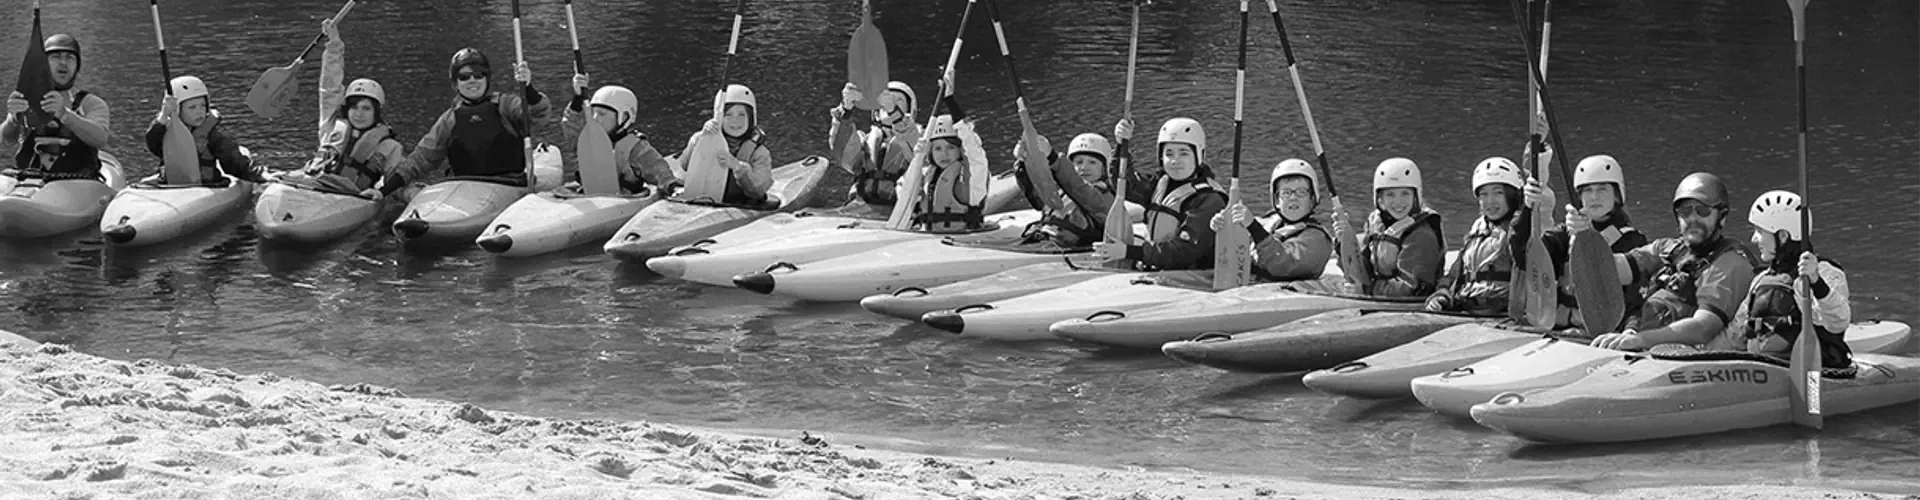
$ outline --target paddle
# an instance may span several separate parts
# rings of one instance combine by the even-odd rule
[[[300,85],[294,71],[324,38],[324,33],[316,36],[291,64],[283,67],[273,67],[265,70],[255,82],[245,99],[247,106],[256,114],[270,119],[278,116],[284,109],[290,105]],[[356,0],[349,0],[332,19],[336,24],[354,7]]]
[[[1552,206],[1543,214],[1528,207],[1523,218],[1529,226],[1526,238],[1527,257],[1519,266],[1518,272],[1512,276],[1508,313],[1509,318],[1524,320],[1530,325],[1551,329],[1557,322],[1557,286],[1551,257],[1547,252],[1543,236],[1551,226]],[[1541,113],[1537,87],[1528,77],[1529,141],[1523,167],[1546,189],[1551,189],[1546,171],[1539,162],[1545,125],[1539,121]],[[1541,50],[1538,63],[1543,79],[1546,74],[1550,36],[1550,12],[1551,0],[1546,0],[1542,10]],[[1530,27],[1532,23],[1530,17],[1524,25]]]
[[[1823,417],[1821,413],[1821,357],[1811,311],[1814,306],[1810,286],[1806,279],[1802,278],[1795,283],[1801,317],[1801,331],[1791,353],[1789,362],[1793,387],[1789,397],[1792,419],[1795,424],[1816,429],[1823,428]],[[1808,252],[1812,252],[1810,218],[1810,191],[1807,155],[1806,70],[1804,61],[1805,11],[1808,0],[1787,0],[1794,18],[1794,35],[1796,50],[1796,85],[1798,116],[1798,160],[1801,197],[1801,235]]]
[[[516,66],[525,64],[520,5],[519,0],[512,0],[511,4],[516,60]],[[532,131],[525,129],[523,139],[523,161],[525,165],[526,181],[526,186],[530,188],[537,185],[535,164],[532,160]],[[522,126],[530,129],[531,125],[530,120]]]
[[[719,202],[724,198],[729,169],[720,163],[719,156],[727,148],[725,139],[721,136],[725,132],[717,132],[713,134],[698,134],[692,149],[682,155],[689,155],[686,171],[682,174],[683,188],[681,197],[685,199],[708,199]],[[721,90],[714,95],[712,117],[717,122],[724,119],[725,96],[731,61],[736,52],[746,0],[738,0],[736,4],[736,9],[730,40],[723,63],[723,69],[720,81]]]
[[[1024,97],[1023,85],[1019,79],[1014,60],[1009,50],[996,0],[988,0],[989,13],[1003,61],[1007,67],[1009,77],[1015,90],[1017,111],[1021,121],[1024,146],[1024,151],[1027,155],[1026,164],[1030,166],[1045,165],[1045,159],[1042,155],[1036,160],[1035,156],[1041,154],[1039,137],[1033,125],[1028,104]]]
[[[177,104],[175,109],[169,111],[169,119],[162,143],[163,170],[162,183],[172,185],[192,185],[201,183],[197,151],[190,130],[180,119],[180,111]],[[172,78],[156,0],[149,0],[151,8],[160,60],[165,84],[169,95],[174,94],[171,82]]]
[[[584,122],[576,146],[576,168],[578,169],[582,192],[594,195],[617,195],[621,191],[613,145],[608,133],[597,120],[592,119],[592,110],[590,105],[581,111]],[[587,75],[577,33],[577,24],[572,0],[565,0],[565,6],[575,72]]]
[[[1129,179],[1131,175],[1130,154],[1118,155],[1115,167],[1110,175],[1110,184],[1113,189],[1113,201],[1106,215],[1103,239],[1108,243],[1126,245],[1132,243],[1134,237],[1126,206]],[[1132,19],[1123,114],[1124,119],[1130,120],[1137,60],[1140,20],[1140,1],[1135,1],[1132,6]],[[1106,267],[1117,269],[1132,269],[1122,254],[1105,263]],[[1129,138],[1120,140],[1115,151],[1129,152]]]
[[[44,45],[40,13],[40,1],[35,0],[33,7],[33,16],[30,35],[17,81],[16,89],[28,103],[28,111],[24,114],[26,130],[37,129],[53,120],[52,112],[41,108],[40,103],[44,96],[55,88]]]
[[[1277,0],[1268,0],[1269,9],[1280,37],[1289,72],[1300,104],[1300,109],[1307,126],[1316,154],[1320,176],[1335,209],[1332,215],[1340,220],[1350,220],[1333,182],[1326,153],[1308,104],[1303,82],[1299,74],[1298,65],[1290,45],[1290,40],[1278,11]],[[1359,276],[1359,267],[1351,245],[1355,240],[1353,236],[1343,231],[1339,231],[1334,235],[1337,263],[1347,276]]]
[[[887,227],[898,230],[909,230],[911,226],[913,208],[924,191],[922,184],[924,175],[921,169],[910,168],[897,185],[907,187],[901,190],[902,196],[897,200],[889,217]],[[938,101],[952,93],[953,89],[945,87],[954,81],[956,67],[960,52],[964,44],[964,34],[973,8],[976,4],[976,0],[969,0],[965,9],[946,64],[943,68],[940,86],[935,93],[936,102],[928,107],[927,124],[931,125],[933,117],[937,116]],[[928,136],[922,133],[921,142],[928,142]]]
[[[863,93],[863,98],[855,105],[861,109],[870,111],[878,108],[878,97],[885,88],[889,80],[887,51],[885,43],[878,29],[872,25],[869,0],[862,0],[862,23],[854,32],[849,44],[848,55],[848,81],[855,84]]]
[[[1225,224],[1215,233],[1213,286],[1215,290],[1226,290],[1247,284],[1251,265],[1250,236],[1244,226],[1236,224]],[[1230,181],[1228,206],[1243,203],[1240,186],[1240,173],[1243,129],[1244,89],[1249,18],[1248,0],[1240,0],[1241,25],[1235,86],[1234,131],[1234,151],[1232,161],[1232,176]]]

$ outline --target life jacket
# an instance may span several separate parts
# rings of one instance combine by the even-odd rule
[[[905,136],[889,132],[883,127],[876,125],[866,135],[866,145],[873,168],[863,170],[855,176],[854,184],[855,194],[869,205],[890,206],[897,202],[893,184],[899,180],[905,172],[906,161],[891,162],[903,166],[897,170],[887,168],[889,158],[898,155],[911,155],[912,146]]]
[[[48,180],[81,179],[98,179],[100,166],[99,150],[82,140],[68,127],[63,126],[57,121],[50,121],[44,126],[24,132],[16,160],[17,167],[25,171],[38,171],[42,177]],[[50,147],[57,150],[57,158],[45,169],[39,164],[38,138],[49,138],[64,139],[64,144]],[[85,90],[74,91],[69,110],[79,113],[81,104],[91,94]]]
[[[1745,328],[1746,338],[1751,339],[1775,336],[1782,338],[1791,347],[1802,332],[1802,316],[1794,288],[1796,274],[1768,269],[1754,278],[1745,302],[1742,307],[1748,312]],[[1817,324],[1813,328],[1821,345],[1823,368],[1843,369],[1851,366],[1851,352],[1844,339],[1844,330],[1836,332]],[[1820,259],[1838,267],[1832,260]]]
[[[1459,271],[1449,288],[1460,309],[1471,312],[1504,313],[1508,302],[1514,262],[1510,247],[1513,231],[1511,225],[1491,223],[1484,216],[1476,219],[1468,232],[1455,264]]]
[[[1642,293],[1644,300],[1635,328],[1652,328],[1666,325],[1691,316],[1698,310],[1697,291],[1699,274],[1722,256],[1731,253],[1738,255],[1751,267],[1758,267],[1758,262],[1744,244],[1725,237],[1717,237],[1705,251],[1695,251],[1681,239],[1664,240],[1658,253],[1665,264],[1650,276]]]
[[[730,168],[727,173],[725,188],[722,202],[727,204],[750,205],[763,203],[767,201],[765,196],[757,197],[751,197],[745,192],[744,185],[746,179],[737,178]],[[737,141],[738,145],[729,149],[734,157],[743,161],[751,161],[753,154],[764,147],[765,133],[756,128],[748,137],[736,140],[730,137],[726,139],[730,146]]]
[[[1153,191],[1152,202],[1145,205],[1149,242],[1156,243],[1171,241],[1180,237],[1182,230],[1188,218],[1186,204],[1196,196],[1205,193],[1226,197],[1226,189],[1210,177],[1203,177],[1196,171],[1195,178],[1173,185],[1174,181],[1162,174]]]
[[[500,112],[498,99],[490,95],[484,102],[459,104],[455,109],[452,142],[446,152],[453,176],[512,176],[518,173],[520,181],[524,186],[526,162],[522,136]]]
[[[1332,241],[1331,231],[1310,215],[1305,219],[1289,223],[1285,223],[1283,218],[1278,217],[1279,213],[1277,209],[1270,213],[1280,225],[1269,229],[1267,239],[1281,244],[1299,237],[1311,231],[1316,231],[1327,237],[1328,241]],[[1265,267],[1260,265],[1255,265],[1250,268],[1254,276],[1264,281],[1281,281],[1290,279],[1270,275]]]
[[[336,153],[322,167],[323,172],[338,176],[360,189],[372,188],[385,174],[381,166],[369,164],[384,142],[393,141],[390,128],[384,124],[377,124],[366,131],[356,131],[346,119],[334,120],[334,125],[322,144]]]
[[[1393,254],[1398,255],[1402,242],[1406,236],[1416,230],[1424,228],[1432,230],[1437,238],[1441,233],[1441,215],[1423,207],[1421,210],[1388,226],[1379,211],[1374,211],[1369,217],[1361,252],[1362,259],[1369,264],[1369,271],[1375,280],[1384,280],[1399,277],[1414,282],[1423,281],[1411,276],[1404,276],[1397,260],[1388,260],[1381,250],[1391,247],[1396,250]],[[1420,290],[1416,293],[1429,293],[1433,290]]]
[[[964,156],[955,168],[933,166],[932,181],[928,182],[915,209],[914,225],[923,225],[925,230],[932,232],[957,232],[980,229],[984,220],[984,207],[967,203],[956,196],[960,187],[965,185],[966,160]]]

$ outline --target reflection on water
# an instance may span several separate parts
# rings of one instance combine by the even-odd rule
[[[809,304],[663,279],[637,264],[615,264],[592,245],[535,259],[501,260],[471,248],[407,254],[376,227],[318,248],[264,244],[238,212],[210,230],[150,249],[106,249],[92,232],[0,245],[0,327],[118,358],[150,357],[337,382],[369,382],[427,395],[552,416],[651,419],[743,429],[790,429],[903,437],[925,451],[1302,476],[1348,482],[1449,488],[1520,484],[1596,491],[1652,483],[1736,483],[1820,480],[1875,485],[1920,481],[1920,408],[1910,404],[1830,420],[1819,436],[1785,427],[1647,443],[1535,448],[1411,403],[1333,399],[1300,387],[1298,377],[1219,373],[1151,355],[964,341],[926,327],[872,315],[851,304]],[[1796,186],[1790,17],[1778,2],[1707,1],[1558,4],[1550,76],[1567,146],[1575,156],[1608,152],[1626,164],[1637,227],[1654,236],[1674,233],[1665,195],[1677,178],[1697,168],[1719,172],[1733,184],[1737,206],[1763,190]],[[1392,155],[1416,159],[1453,240],[1468,226],[1470,167],[1486,156],[1518,152],[1525,124],[1521,58],[1505,2],[1291,2],[1282,7],[1339,187],[1350,205],[1365,205],[1371,165]],[[1916,321],[1920,223],[1909,200],[1919,198],[1920,116],[1918,6],[1898,0],[1809,8],[1810,161],[1821,249],[1850,269],[1857,317]],[[718,78],[732,2],[625,1],[578,5],[588,67],[596,82],[629,84],[641,99],[641,126],[668,151],[699,126]],[[260,69],[289,62],[333,1],[173,2],[163,7],[175,69],[206,78],[233,134],[278,163],[296,164],[313,140],[304,118],[263,121],[239,102]],[[1124,2],[1003,2],[1007,32],[1039,130],[1061,143],[1079,132],[1109,130],[1123,107],[1128,14]],[[499,69],[511,53],[507,2],[424,1],[362,3],[343,25],[350,77],[377,77],[389,92],[388,116],[404,139],[416,138],[453,96],[443,79],[447,54],[470,43],[490,52]],[[730,75],[757,90],[763,122],[779,158],[819,153],[844,71],[845,36],[857,23],[857,2],[798,1],[753,3]],[[1215,167],[1230,167],[1237,11],[1228,2],[1155,4],[1144,11],[1134,115],[1144,135],[1172,116],[1193,116],[1207,124]],[[108,97],[117,112],[115,154],[146,160],[136,140],[159,97],[147,11],[85,2],[46,6],[48,31],[72,31],[88,46],[82,83]],[[1269,20],[1255,13],[1242,151],[1251,195],[1279,159],[1313,154]],[[877,1],[875,21],[887,36],[894,74],[929,95],[964,2]],[[970,26],[958,73],[959,92],[994,155],[1003,155],[1019,127],[1006,74],[985,21]],[[559,6],[537,1],[526,6],[527,50],[540,87],[559,100],[571,59]],[[24,26],[23,9],[0,9],[0,26]],[[25,45],[12,31],[0,47]],[[310,91],[316,63],[301,73]]]

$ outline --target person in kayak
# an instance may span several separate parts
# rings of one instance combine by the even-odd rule
[[[477,49],[469,47],[456,51],[449,63],[449,75],[458,94],[453,107],[444,112],[417,144],[404,167],[388,175],[381,190],[389,194],[410,182],[425,180],[432,174],[448,170],[452,176],[493,177],[513,185],[530,186],[523,140],[533,135],[532,129],[546,120],[551,103],[531,84],[531,70],[523,63],[514,65],[514,80],[519,86],[519,91],[490,93],[491,66],[487,57]]]
[[[1013,151],[1017,182],[1030,206],[1043,208],[1042,218],[1028,226],[1023,234],[1022,245],[1044,244],[1056,249],[1085,249],[1103,238],[1106,222],[1106,211],[1113,202],[1113,192],[1107,178],[1107,168],[1114,156],[1113,145],[1103,136],[1096,133],[1083,133],[1071,140],[1065,156],[1058,154],[1044,136],[1037,136],[1046,168],[1028,168],[1024,141],[1016,141]],[[1129,184],[1131,190],[1150,185],[1150,179],[1135,178]]]
[[[965,119],[965,114],[951,94],[941,100],[947,111],[932,118],[924,134],[914,149],[910,169],[924,169],[924,184],[920,186],[902,186],[898,189],[922,189],[913,210],[911,227],[917,230],[939,233],[976,231],[984,224],[984,207],[990,175],[983,146],[972,121]],[[896,193],[896,200],[905,193]]]
[[[326,191],[378,199],[382,194],[377,184],[390,173],[399,170],[407,158],[404,147],[384,118],[385,93],[381,84],[370,78],[358,78],[343,87],[345,46],[331,18],[321,22],[322,33],[328,39],[323,53],[318,90],[318,128],[319,150],[303,171],[282,176],[281,180]]]
[[[1226,189],[1217,182],[1205,161],[1206,139],[1204,129],[1197,120],[1182,117],[1169,120],[1160,128],[1156,144],[1161,172],[1148,184],[1154,187],[1146,197],[1138,196],[1143,191],[1129,190],[1129,200],[1145,206],[1149,237],[1144,245],[1098,242],[1093,243],[1095,253],[1103,260],[1124,258],[1137,263],[1144,270],[1177,270],[1212,269],[1215,234],[1209,223],[1227,204]],[[1122,119],[1115,125],[1114,136],[1124,142],[1130,138],[1134,127],[1132,119]]]
[[[891,207],[896,201],[896,184],[913,159],[913,148],[920,140],[921,129],[912,117],[916,109],[916,95],[906,83],[892,81],[878,98],[879,107],[871,113],[873,126],[866,132],[856,131],[854,105],[865,97],[863,91],[850,82],[842,89],[842,104],[829,110],[833,121],[830,131],[829,151],[836,152],[840,167],[854,175],[853,194],[866,203],[878,207]]]
[[[145,135],[148,150],[157,157],[164,158],[163,145],[169,121],[176,114],[191,132],[199,164],[201,184],[209,186],[227,186],[222,172],[235,178],[251,182],[266,182],[265,178],[249,156],[243,153],[238,142],[219,128],[222,118],[219,112],[211,106],[208,89],[200,78],[184,74],[169,81],[172,92],[162,98],[162,106]],[[157,173],[142,180],[140,184],[154,184],[163,182],[163,176]]]
[[[626,194],[641,193],[648,184],[671,192],[682,183],[674,174],[670,162],[663,157],[637,127],[638,100],[635,94],[627,87],[615,85],[603,86],[593,92],[589,99],[590,77],[584,74],[575,74],[572,80],[574,95],[563,113],[562,127],[567,143],[576,145],[588,119],[596,121],[609,136],[614,148],[614,157],[622,192]],[[576,167],[565,174],[566,181],[579,182],[579,173],[576,159]]]
[[[1244,204],[1234,203],[1213,217],[1210,227],[1216,231],[1228,224],[1238,224],[1246,227],[1254,242],[1252,274],[1257,278],[1266,281],[1289,281],[1317,279],[1323,274],[1327,261],[1333,253],[1333,241],[1328,230],[1316,219],[1318,176],[1313,166],[1301,159],[1288,159],[1275,166],[1270,175],[1270,190],[1274,207],[1267,217],[1272,219],[1271,227],[1254,217]]]
[[[686,172],[695,167],[688,154],[704,134],[724,133],[726,147],[716,152],[717,165],[726,169],[725,193],[721,203],[746,206],[758,206],[768,202],[768,191],[772,185],[772,155],[766,145],[768,135],[758,126],[756,101],[752,90],[743,85],[733,84],[725,88],[722,120],[706,120],[701,131],[690,137],[682,154],[676,157],[677,170]]]
[[[42,127],[26,129],[24,113],[30,108],[27,96],[16,90],[8,97],[6,121],[0,123],[0,140],[17,143],[16,166],[21,170],[33,172],[49,180],[74,179],[99,179],[100,161],[98,155],[112,140],[110,107],[103,98],[86,90],[74,88],[81,66],[81,48],[77,39],[68,34],[55,34],[43,40],[43,47],[53,79],[53,89],[37,98],[41,109],[49,111],[53,119]]]
[[[1582,205],[1578,210],[1589,220],[1590,225],[1608,244],[1613,254],[1619,255],[1648,244],[1648,237],[1634,228],[1625,207],[1624,196],[1625,187],[1623,167],[1611,155],[1594,155],[1581,160],[1573,175],[1574,187]],[[1543,243],[1556,267],[1557,296],[1556,329],[1577,327],[1599,333],[1617,330],[1622,325],[1608,325],[1587,329],[1579,312],[1572,284],[1567,278],[1570,255],[1571,234],[1563,222],[1542,234]],[[1525,184],[1526,204],[1541,214],[1551,214],[1555,203],[1555,193],[1530,177]],[[1643,298],[1631,281],[1623,280],[1622,295],[1626,306],[1623,321],[1637,313]],[[1516,260],[1525,260],[1525,238],[1513,238],[1512,251]],[[1549,152],[1541,156],[1540,164],[1547,165]],[[1567,210],[1576,210],[1568,205]]]
[[[1437,312],[1459,312],[1487,316],[1504,315],[1507,311],[1514,261],[1509,245],[1512,239],[1514,217],[1522,199],[1523,178],[1518,167],[1506,158],[1492,157],[1482,161],[1473,172],[1472,185],[1481,215],[1475,220],[1465,237],[1458,257],[1442,279],[1446,285],[1429,296],[1424,306],[1425,310]]]
[[[1777,189],[1760,195],[1748,212],[1748,220],[1754,229],[1751,239],[1764,266],[1752,280],[1746,300],[1741,302],[1725,332],[1708,349],[1734,349],[1786,359],[1802,331],[1802,315],[1795,294],[1795,280],[1805,279],[1811,289],[1813,307],[1809,312],[1821,350],[1823,368],[1846,369],[1852,366],[1851,351],[1843,337],[1852,321],[1848,281],[1844,270],[1835,262],[1815,255],[1807,244],[1801,225],[1803,201],[1797,194]]]
[[[1704,345],[1719,337],[1747,294],[1758,262],[1744,242],[1723,236],[1724,222],[1729,212],[1728,191],[1723,181],[1711,173],[1695,172],[1682,179],[1671,200],[1681,235],[1659,239],[1614,258],[1621,283],[1635,283],[1644,291],[1641,309],[1621,331],[1597,336],[1591,345],[1620,350],[1638,350],[1665,343]],[[1565,224],[1572,231],[1588,230],[1593,224],[1581,211],[1568,211]]]
[[[1427,296],[1437,289],[1445,258],[1441,232],[1441,216],[1423,202],[1421,171],[1413,161],[1405,158],[1389,158],[1377,166],[1373,184],[1376,209],[1368,217],[1365,234],[1361,235],[1357,266],[1359,271],[1347,277],[1362,293],[1388,297]],[[1347,221],[1335,217],[1335,234],[1354,234],[1347,229]],[[1355,242],[1347,241],[1340,244],[1351,245]]]

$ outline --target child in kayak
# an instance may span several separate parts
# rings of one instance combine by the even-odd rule
[[[149,151],[158,157],[164,158],[163,145],[170,119],[176,114],[191,132],[196,151],[202,184],[209,186],[224,186],[228,184],[221,172],[244,181],[261,182],[265,180],[248,155],[242,153],[240,144],[218,127],[221,122],[221,115],[211,107],[209,93],[202,80],[194,76],[179,76],[170,81],[172,93],[162,98],[162,106],[146,134],[146,141]],[[142,179],[142,185],[163,182],[161,173]]]
[[[1592,346],[1622,350],[1638,350],[1661,344],[1705,345],[1719,337],[1748,293],[1758,262],[1745,244],[1724,235],[1724,220],[1730,212],[1726,185],[1715,175],[1699,172],[1684,177],[1673,195],[1673,212],[1681,232],[1677,237],[1659,239],[1614,258],[1616,270],[1623,283],[1633,282],[1644,290],[1642,307],[1620,332],[1596,336]],[[1579,211],[1568,211],[1565,223],[1570,230],[1579,231],[1592,227],[1588,217]]]
[[[1359,270],[1348,276],[1362,294],[1394,297],[1429,295],[1436,290],[1445,259],[1441,233],[1441,216],[1423,203],[1421,171],[1414,162],[1405,158],[1389,158],[1377,166],[1373,184],[1376,209],[1369,216],[1355,267]],[[1335,234],[1354,234],[1346,229],[1347,221],[1335,217]],[[1341,242],[1348,246],[1354,242]]]
[[[490,93],[491,67],[487,57],[477,49],[469,47],[456,51],[449,64],[449,75],[458,94],[453,107],[444,112],[417,144],[404,167],[389,174],[381,190],[388,194],[409,182],[426,180],[434,174],[445,170],[453,176],[472,177],[493,177],[512,185],[531,186],[523,140],[533,135],[532,129],[546,119],[550,104],[544,95],[531,85],[531,72],[525,64],[515,64],[514,79],[520,87],[517,91]]]
[[[1093,243],[1096,254],[1103,260],[1122,258],[1135,262],[1144,270],[1179,270],[1212,269],[1215,237],[1209,221],[1227,205],[1226,189],[1219,184],[1205,162],[1206,138],[1201,124],[1190,118],[1174,118],[1163,124],[1158,135],[1156,147],[1162,172],[1150,183],[1152,190],[1146,197],[1137,196],[1141,191],[1129,190],[1129,200],[1145,206],[1149,237],[1144,245],[1098,242]],[[1115,137],[1123,141],[1130,139],[1134,125],[1131,119],[1122,119],[1115,126]]]
[[[1457,259],[1449,268],[1443,280],[1446,285],[1428,297],[1424,307],[1428,312],[1459,312],[1487,316],[1504,315],[1507,311],[1514,261],[1509,245],[1514,233],[1512,223],[1522,198],[1522,176],[1519,168],[1508,159],[1493,157],[1482,161],[1474,170],[1472,185],[1480,213],[1465,237]]]
[[[949,112],[934,117],[914,150],[910,169],[923,169],[924,184],[917,186],[900,186],[896,198],[904,196],[904,189],[922,189],[914,206],[911,226],[917,230],[940,233],[980,230],[984,222],[984,207],[990,175],[983,146],[972,121],[968,120],[952,96],[948,95],[941,100]]]
[[[100,179],[99,152],[112,141],[110,106],[99,95],[74,88],[81,65],[80,43],[69,34],[55,34],[42,41],[54,87],[44,94],[32,97],[53,119],[38,128],[27,128],[24,115],[29,109],[29,98],[16,89],[8,96],[6,121],[0,123],[0,140],[17,145],[16,165],[20,170],[35,171],[46,180],[83,179]]]
[[[1327,261],[1333,253],[1332,237],[1316,218],[1318,176],[1313,166],[1300,159],[1288,159],[1275,166],[1270,175],[1270,190],[1274,207],[1268,216],[1274,220],[1269,227],[1254,217],[1244,204],[1236,203],[1212,217],[1210,228],[1217,231],[1227,223],[1245,226],[1254,242],[1252,274],[1257,278],[1266,281],[1291,281],[1317,279],[1323,274]]]
[[[1029,225],[1023,235],[1022,244],[1050,245],[1056,249],[1085,249],[1103,238],[1106,224],[1106,212],[1113,202],[1112,188],[1107,179],[1107,168],[1114,158],[1112,145],[1105,137],[1094,133],[1085,133],[1074,137],[1065,156],[1059,155],[1044,136],[1039,136],[1038,143],[1047,168],[1028,168],[1024,141],[1017,141],[1014,148],[1016,178],[1029,205],[1043,208],[1041,219]],[[1141,179],[1136,177],[1129,185],[1131,190],[1150,183],[1151,178]]]
[[[399,170],[407,158],[402,144],[384,119],[385,91],[377,81],[367,78],[356,79],[343,88],[344,44],[331,18],[322,21],[321,29],[327,41],[323,54],[318,91],[318,128],[319,150],[303,171],[282,176],[280,180],[326,191],[378,199],[382,194],[376,185],[390,173]]]
[[[716,152],[718,165],[726,169],[725,193],[721,203],[737,205],[759,205],[767,202],[768,191],[772,185],[772,156],[766,145],[766,133],[758,127],[756,101],[753,92],[745,85],[731,84],[725,89],[723,115],[721,120],[710,119],[705,122],[702,131],[689,138],[686,149],[675,160],[676,171],[686,172],[693,167],[689,154],[703,135],[724,133],[726,147]]]
[[[668,161],[654,148],[637,126],[638,97],[629,89],[623,86],[611,85],[601,87],[588,97],[587,90],[591,86],[588,75],[576,73],[572,80],[574,95],[563,113],[562,126],[567,144],[577,144],[588,119],[596,121],[612,140],[615,161],[622,192],[626,194],[641,193],[648,184],[670,192],[680,184]],[[575,168],[566,173],[567,181],[579,182],[579,172],[576,158]]]
[[[1581,160],[1573,175],[1574,187],[1582,203],[1578,210],[1590,220],[1590,225],[1608,244],[1613,254],[1619,255],[1648,244],[1647,236],[1633,228],[1624,203],[1624,171],[1619,162],[1609,155],[1594,155]],[[1556,267],[1555,272],[1558,284],[1556,322],[1555,328],[1586,327],[1573,292],[1573,285],[1567,277],[1570,254],[1571,234],[1564,223],[1545,232],[1541,238]],[[1527,204],[1541,214],[1550,214],[1555,204],[1554,192],[1530,177],[1525,188]],[[1630,280],[1623,280],[1622,295],[1626,305],[1624,319],[1637,313],[1642,298]],[[1524,259],[1526,242],[1524,238],[1513,238],[1513,252],[1516,259]],[[1604,325],[1587,330],[1602,333],[1618,329],[1622,325]],[[1540,165],[1548,164],[1548,153],[1541,156]]]
[[[871,113],[873,125],[865,132],[857,132],[854,120],[854,104],[864,99],[863,91],[850,82],[842,90],[842,104],[829,110],[833,121],[830,131],[829,149],[844,170],[854,175],[853,194],[860,200],[877,207],[891,207],[896,201],[896,184],[914,157],[913,147],[920,141],[920,129],[913,119],[916,108],[916,97],[910,86],[894,80],[888,84],[878,99],[879,107]]]
[[[1821,347],[1823,368],[1843,370],[1852,366],[1850,350],[1843,337],[1851,322],[1849,290],[1846,274],[1839,264],[1811,253],[1801,226],[1803,200],[1794,192],[1775,190],[1760,195],[1749,210],[1748,218],[1754,229],[1751,240],[1765,266],[1752,280],[1746,300],[1742,301],[1726,330],[1708,349],[1735,349],[1787,359],[1802,331],[1802,313],[1795,295],[1795,280],[1804,278],[1811,289],[1813,309],[1807,311]]]

